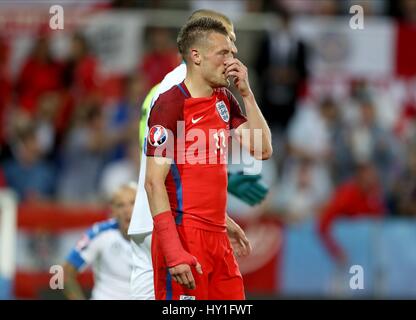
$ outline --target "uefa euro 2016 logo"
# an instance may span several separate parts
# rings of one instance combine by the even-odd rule
[[[149,130],[148,139],[149,137],[149,142],[152,146],[157,147],[162,145],[167,141],[168,135],[167,131],[163,126],[159,125],[155,125]]]

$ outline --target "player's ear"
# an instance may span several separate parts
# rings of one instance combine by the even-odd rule
[[[190,57],[194,64],[199,65],[200,65],[201,61],[201,56],[198,50],[196,49],[191,49],[190,52]]]

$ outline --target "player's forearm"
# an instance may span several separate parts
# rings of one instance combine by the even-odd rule
[[[80,285],[77,280],[73,279],[64,282],[64,293],[68,300],[85,300],[86,298],[82,290]]]
[[[76,278],[77,274],[75,270],[75,268],[68,264],[64,265],[64,293],[68,300],[85,300],[86,298],[79,283]]]
[[[247,115],[247,120],[248,129],[250,130],[249,134],[250,142],[250,148],[252,152],[256,158],[260,158],[264,160],[270,158],[272,154],[271,136],[271,132],[269,127],[267,123],[258,106],[254,96],[251,91],[249,95],[243,96],[243,100],[245,107]],[[261,134],[261,146],[256,139],[256,131],[260,130]],[[244,133],[242,137],[245,137]]]
[[[226,214],[226,228],[228,233],[231,234],[235,233],[238,229],[241,229],[239,225],[231,218],[230,218],[228,214]]]
[[[229,230],[235,226],[236,224],[236,223],[233,219],[229,217],[228,213],[226,213],[226,226],[227,230]]]
[[[171,210],[167,192],[164,184],[161,180],[149,178],[146,177],[145,187],[148,197],[150,209],[153,217],[154,228],[153,231],[154,236],[158,239],[159,246],[169,268],[182,264],[195,265],[195,258],[185,251],[182,245]]]
[[[168,194],[165,185],[163,181],[156,179],[146,177],[145,188],[147,195],[149,203],[150,210],[153,217],[163,212],[171,210],[170,205]]]

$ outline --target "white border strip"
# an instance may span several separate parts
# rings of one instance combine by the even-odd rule
[[[4,190],[0,190],[0,254],[1,252],[0,261],[0,273],[4,278],[12,280],[14,276],[16,267],[16,251],[17,229],[17,199],[15,194],[10,190],[6,189]]]

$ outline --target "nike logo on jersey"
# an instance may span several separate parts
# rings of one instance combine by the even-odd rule
[[[194,124],[200,121],[204,116],[202,116],[196,119],[192,118],[191,120],[193,124]]]

